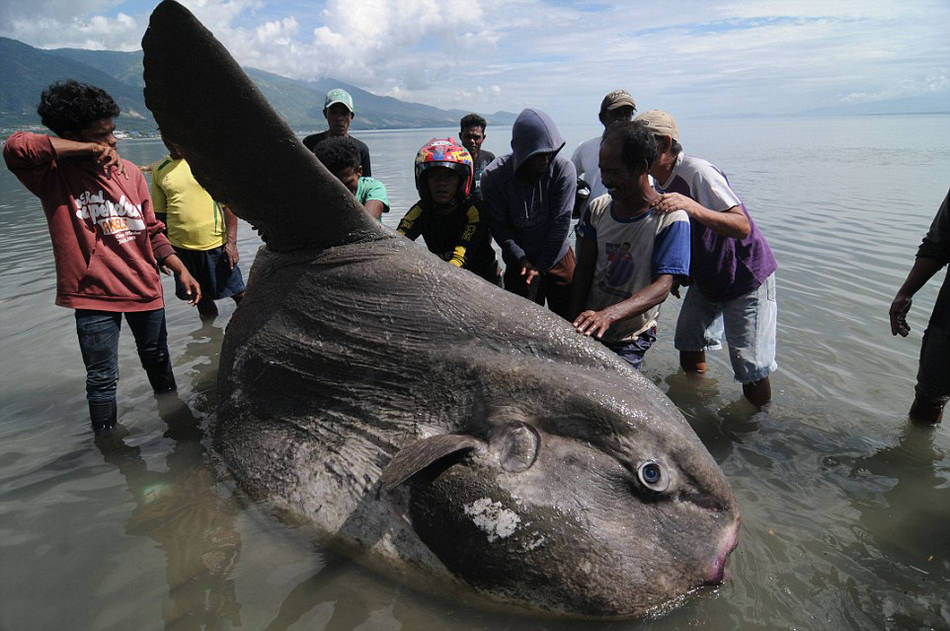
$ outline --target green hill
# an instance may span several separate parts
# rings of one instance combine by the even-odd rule
[[[122,109],[122,126],[138,130],[155,129],[154,121],[145,107],[141,88],[127,84],[97,68],[64,56],[34,48],[12,39],[0,38],[0,127],[9,128],[39,124],[36,108],[42,90],[55,81],[72,78],[97,85],[110,93]]]
[[[66,48],[50,50],[41,50],[12,39],[0,38],[0,128],[12,129],[40,125],[35,110],[41,91],[55,80],[74,79],[94,84],[108,91],[118,103],[122,111],[117,123],[119,129],[143,133],[153,133],[157,130],[154,120],[145,106],[142,94],[142,52],[98,51]],[[447,110],[376,95],[341,81],[328,78],[313,82],[298,81],[253,68],[244,69],[271,104],[288,122],[293,129],[303,132],[316,131],[326,127],[322,113],[323,97],[330,88],[341,87],[352,93],[357,110],[352,129],[405,128],[452,126],[469,111]],[[506,111],[484,116],[494,125],[511,124],[516,116]]]

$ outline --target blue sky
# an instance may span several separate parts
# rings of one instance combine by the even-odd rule
[[[242,64],[303,80],[329,75],[375,93],[438,106],[491,113],[500,109],[517,111],[526,106],[542,107],[563,122],[594,121],[601,96],[617,86],[629,90],[641,109],[663,108],[681,116],[790,113],[844,104],[913,97],[942,98],[950,111],[950,0],[826,0],[670,1],[663,3],[550,0],[327,0],[309,3],[302,0],[184,0]],[[137,50],[153,3],[139,0],[0,0],[0,34],[42,48],[69,47]]]

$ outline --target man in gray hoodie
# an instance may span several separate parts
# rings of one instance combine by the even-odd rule
[[[518,116],[513,126],[511,143],[512,153],[496,158],[483,172],[481,182],[483,202],[490,220],[492,235],[501,247],[505,264],[504,285],[507,290],[530,299],[541,305],[547,300],[548,307],[554,312],[569,319],[570,288],[576,260],[568,239],[576,188],[576,171],[572,161],[558,154],[565,144],[551,117],[539,110],[525,109]]]

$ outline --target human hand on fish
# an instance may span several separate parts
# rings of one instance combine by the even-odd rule
[[[579,333],[589,336],[592,334],[596,334],[597,339],[601,339],[603,335],[619,317],[610,306],[600,311],[587,310],[583,312],[574,320],[573,325]]]

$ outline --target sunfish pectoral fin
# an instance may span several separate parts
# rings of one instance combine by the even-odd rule
[[[385,468],[381,479],[383,490],[388,491],[401,484],[419,472],[441,459],[465,450],[475,449],[487,447],[487,443],[470,435],[456,434],[443,434],[416,441],[399,451]]]
[[[167,141],[178,145],[200,183],[218,200],[229,204],[237,215],[258,227],[272,250],[283,251],[304,248],[323,248],[346,243],[385,238],[386,232],[366,214],[345,187],[305,148],[282,118],[277,115],[230,54],[188,10],[172,0],[165,0],[154,10],[142,42],[144,56],[145,100]]]

